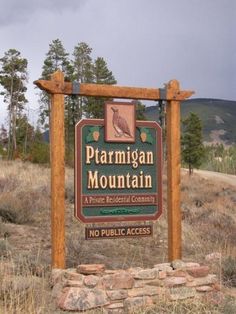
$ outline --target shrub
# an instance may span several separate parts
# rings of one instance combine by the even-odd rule
[[[34,163],[38,163],[42,164],[45,163],[49,163],[50,159],[50,152],[49,145],[48,143],[44,143],[40,142],[42,143],[36,143],[32,146],[31,151],[31,161]]]
[[[231,257],[233,256],[229,256],[223,261],[222,268],[223,276],[223,280],[225,284],[232,287],[236,287],[236,258]]]

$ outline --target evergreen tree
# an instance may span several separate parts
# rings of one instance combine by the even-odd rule
[[[1,158],[4,157],[6,157],[6,153],[7,149],[8,138],[7,131],[3,124],[2,124],[0,128],[0,152]]]
[[[34,139],[34,127],[30,124],[26,115],[27,114],[22,114],[24,115],[19,116],[17,120],[17,139],[18,151],[22,159],[27,159],[27,155],[29,154],[29,150],[31,146]]]
[[[0,84],[4,90],[0,94],[4,96],[4,102],[8,104],[8,111],[9,115],[8,122],[9,126],[8,133],[8,159],[10,159],[16,154],[17,150],[17,138],[16,134],[17,130],[17,118],[19,118],[22,112],[27,101],[25,95],[26,89],[27,91],[26,85],[28,76],[27,67],[27,60],[21,56],[20,52],[14,49],[9,49],[0,60],[1,67],[0,70]]]
[[[138,100],[139,101],[134,101],[136,105],[136,120],[146,120],[145,113],[146,106],[140,101]]]
[[[190,114],[187,118],[183,120],[182,124],[183,128],[183,132],[181,141],[182,147],[182,158],[184,162],[188,165],[190,176],[193,172],[193,168],[199,168],[202,162],[204,155],[204,150],[202,132],[202,126],[200,118],[195,114],[194,113],[190,113]]]
[[[72,67],[73,69],[73,80],[77,81],[80,83],[93,83],[94,81],[93,63],[91,55],[92,51],[92,47],[91,49],[88,44],[84,42],[80,42],[75,47],[73,53]],[[72,108],[74,122],[73,125],[75,125],[76,121],[80,120],[82,118],[85,108],[88,104],[88,98],[86,97],[74,97],[71,110]]]
[[[65,74],[65,79],[69,79],[71,75],[72,69],[68,58],[68,54],[63,46],[62,42],[58,39],[54,40],[49,45],[49,49],[46,54],[46,58],[43,65],[41,79],[50,80],[50,76],[59,69]],[[50,109],[50,96],[44,91],[40,91],[40,121],[42,125],[45,125],[45,127],[48,127],[47,121],[49,117]],[[49,123],[50,125],[50,120]]]
[[[117,82],[114,77],[112,71],[109,70],[105,61],[103,57],[98,57],[95,61],[93,66],[94,78],[94,83],[99,84],[116,84]],[[99,97],[90,97],[88,100],[87,105],[85,109],[86,114],[88,117],[97,118],[103,118],[104,114],[104,111],[103,106],[105,101],[112,100],[112,99],[105,98]]]

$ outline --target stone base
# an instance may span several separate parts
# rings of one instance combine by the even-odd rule
[[[173,261],[175,262],[158,264],[149,269],[135,268],[131,268],[127,270],[106,270],[104,265],[100,264],[88,265],[80,265],[76,268],[63,270],[57,269],[52,269],[52,294],[59,308],[66,311],[84,311],[98,308],[102,308],[108,313],[125,313],[133,310],[136,308],[151,306],[162,298],[173,301],[204,296],[207,300],[207,294],[212,293],[218,285],[216,275],[210,274],[208,266],[201,266],[197,263],[186,263],[182,261]]]

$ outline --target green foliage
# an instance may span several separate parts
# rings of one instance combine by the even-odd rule
[[[68,54],[63,46],[62,42],[58,39],[52,41],[49,45],[49,49],[46,54],[46,58],[43,65],[42,70],[41,79],[49,80],[52,73],[59,69],[65,73],[65,79],[69,79],[71,72],[71,66],[68,58]],[[40,91],[40,123],[47,128],[48,126],[48,121],[50,109],[50,99],[49,94],[44,91]]]
[[[201,121],[197,115],[193,113],[189,113],[191,114],[184,120],[182,122],[183,129],[182,130],[182,136],[181,140],[182,148],[182,156],[183,162],[187,164],[189,169],[189,174],[193,173],[193,168],[199,168],[202,162],[204,155],[204,149],[202,135],[202,128]]]
[[[236,174],[236,145],[230,146],[231,147],[226,147],[222,144],[217,144],[215,145],[205,146],[205,154],[203,163],[201,166],[202,169],[206,169],[206,170],[219,172],[231,174]]]
[[[25,105],[26,99],[24,93],[26,92],[26,88],[25,84],[27,81],[27,60],[24,58],[22,58],[20,52],[14,49],[9,49],[4,55],[4,57],[0,58],[1,67],[0,74],[0,83],[4,89],[1,93],[4,97],[4,102],[8,103],[9,106],[17,106],[17,109],[23,109],[24,103]]]
[[[134,101],[136,105],[136,120],[147,120],[145,114],[146,106],[140,101]]]
[[[42,70],[42,79],[44,79],[49,80],[52,73],[59,69],[67,75],[69,74],[70,66],[68,58],[68,54],[63,46],[62,42],[58,39],[54,40],[53,40],[51,44],[49,44],[49,50],[46,55],[46,59],[44,60],[44,64]]]
[[[8,123],[9,127],[8,132],[8,143],[7,147],[8,153],[8,159],[12,159],[17,151],[17,138],[16,134],[18,125],[17,126],[17,121],[21,116],[22,112],[27,101],[25,96],[27,79],[28,75],[27,70],[27,60],[24,58],[22,58],[20,52],[14,49],[9,49],[0,60],[0,84],[2,87],[1,95],[5,96],[4,97],[4,101],[8,106],[7,108],[9,113],[8,115],[9,119]]]
[[[42,136],[42,135],[39,129],[37,129],[35,133],[34,140],[33,144],[31,145],[30,152],[30,157],[32,162],[34,163],[38,163],[42,164],[49,163],[50,159],[50,149],[49,144],[43,141]]]
[[[102,57],[98,57],[95,61],[93,67],[94,76],[94,80],[93,82],[97,84],[116,84],[117,82],[114,77],[111,70],[110,72],[105,61]],[[97,118],[103,118],[104,116],[103,106],[105,101],[112,100],[110,99],[99,97],[90,97],[88,100],[87,106],[85,107],[85,111],[88,117]]]

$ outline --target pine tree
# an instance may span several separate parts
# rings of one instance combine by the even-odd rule
[[[17,138],[16,134],[17,130],[17,120],[20,116],[22,112],[27,101],[25,95],[26,89],[27,91],[26,85],[28,77],[27,66],[27,60],[21,56],[20,52],[14,49],[9,49],[0,60],[1,67],[0,72],[0,84],[4,90],[0,94],[4,96],[4,102],[8,104],[8,112],[9,116],[8,121],[9,126],[8,133],[8,159],[10,159],[16,154],[17,150]]]
[[[42,69],[41,79],[50,80],[50,76],[59,69],[65,74],[65,79],[70,79],[72,69],[68,58],[69,54],[68,54],[63,46],[62,42],[58,39],[54,40],[49,45],[49,49],[46,55]],[[47,121],[49,117],[50,109],[50,97],[47,92],[42,91],[40,94],[40,121],[42,125],[45,125],[46,129],[48,126]]]
[[[183,130],[181,131],[183,132],[181,141],[182,147],[182,158],[184,162],[188,165],[189,173],[190,176],[193,172],[194,167],[195,168],[199,168],[202,162],[204,155],[204,150],[202,132],[202,126],[200,118],[195,114],[194,113],[190,113],[190,114],[187,118],[182,121]]]
[[[29,154],[30,145],[31,146],[34,139],[34,128],[29,122],[28,118],[26,114],[22,114],[22,115],[18,117],[17,122],[17,139],[18,151],[22,157],[23,159],[27,159],[27,155]]]
[[[109,70],[105,61],[103,57],[98,57],[95,61],[93,66],[94,78],[94,83],[99,84],[116,84],[117,82],[114,77],[112,71]],[[103,118],[104,114],[104,111],[103,106],[105,101],[112,100],[112,99],[105,98],[99,97],[90,97],[87,103],[87,105],[85,109],[86,114],[88,117],[97,118]]]
[[[92,47],[91,49],[88,44],[84,42],[80,42],[75,47],[73,53],[72,67],[73,69],[73,80],[74,80],[80,83],[93,83],[94,81],[93,63],[91,55],[92,51]],[[86,97],[74,97],[72,107],[73,116],[74,122],[73,124],[75,125],[76,121],[80,120],[82,117],[84,113],[85,107],[87,106],[88,102],[88,98]]]
[[[0,157],[3,158],[1,157],[6,157],[6,155],[8,139],[7,131],[3,124],[2,124],[0,128]]]

